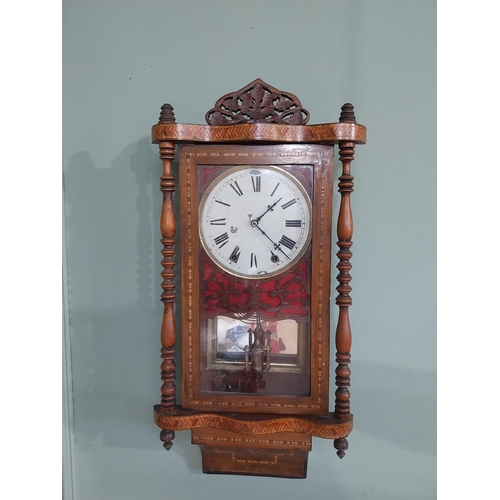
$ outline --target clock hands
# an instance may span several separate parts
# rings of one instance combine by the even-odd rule
[[[290,258],[282,249],[281,246],[273,241],[267,234],[267,233],[258,226],[258,223],[254,224],[255,221],[252,221],[251,225],[254,227],[255,227],[267,238],[273,243],[274,247],[274,249],[281,251],[287,258],[287,259],[291,259]]]
[[[257,226],[259,221],[263,218],[263,216],[269,212],[270,211],[272,211],[277,204],[282,198],[281,196],[278,200],[271,205],[268,205],[268,207],[266,211],[254,220],[250,221],[252,222],[252,226]]]
[[[279,243],[275,243],[259,225],[260,220],[270,211],[273,211],[274,207],[281,201],[282,197],[281,197],[272,204],[273,205],[268,205],[267,210],[258,217],[250,221],[251,227],[256,227],[273,245],[275,250],[279,250],[280,252],[284,254],[287,259],[291,259],[282,249]],[[273,262],[277,262],[279,260],[277,256],[271,251],[272,255],[271,259]]]

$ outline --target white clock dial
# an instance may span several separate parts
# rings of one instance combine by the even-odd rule
[[[203,195],[200,205],[199,221],[201,241],[207,253],[216,264],[231,274],[247,278],[264,278],[281,272],[293,265],[303,254],[307,248],[311,238],[311,203],[307,193],[299,182],[283,169],[272,166],[255,166],[235,167],[225,172],[215,179]]]

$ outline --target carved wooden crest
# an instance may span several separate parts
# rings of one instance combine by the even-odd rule
[[[283,92],[269,85],[260,79],[256,79],[245,87],[235,92],[224,95],[216,102],[215,107],[207,112],[205,117],[208,125],[229,125],[243,123],[267,123],[297,125],[305,125],[309,119],[309,112],[303,108],[299,99],[293,94]]]

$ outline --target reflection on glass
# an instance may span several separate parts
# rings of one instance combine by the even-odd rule
[[[248,321],[243,321],[223,316],[217,316],[212,322],[212,334],[215,341],[216,347],[212,354],[211,364],[218,361],[245,363],[245,347],[252,346],[255,341],[255,336],[251,334],[257,327],[258,320]],[[298,325],[296,321],[289,319],[276,321],[263,321],[259,324],[265,332],[271,332],[267,341],[269,346],[271,367],[278,365],[297,365],[298,341]]]
[[[205,363],[202,371],[201,384],[202,391],[213,392],[222,392],[299,395],[308,395],[310,390],[309,375],[309,346],[308,342],[310,323],[287,319],[272,321],[261,320],[257,315],[243,319],[231,318],[223,315],[219,315],[207,320]]]

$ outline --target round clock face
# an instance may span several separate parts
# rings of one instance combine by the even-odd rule
[[[306,250],[311,239],[311,203],[307,193],[295,178],[282,169],[268,165],[238,167],[226,171],[214,180],[203,195],[200,205],[200,233],[201,241],[207,253],[216,264],[231,274],[247,278],[263,278],[282,272],[297,262]]]

